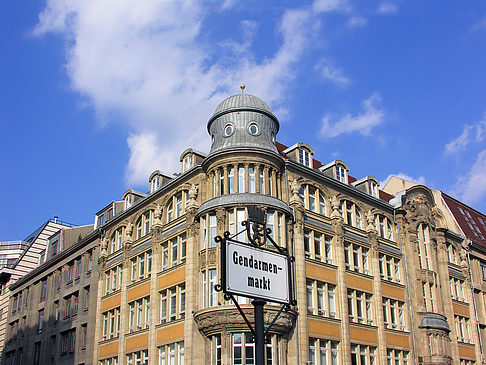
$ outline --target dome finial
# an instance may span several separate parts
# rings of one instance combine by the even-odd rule
[[[243,93],[244,95],[245,84],[241,84],[240,87],[242,95]]]

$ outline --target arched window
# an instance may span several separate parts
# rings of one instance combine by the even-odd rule
[[[362,229],[362,217],[361,212],[358,206],[354,203],[348,200],[342,200],[340,207],[340,212],[344,220],[344,223],[358,228]]]
[[[313,186],[309,185],[303,185],[301,189],[300,196],[303,199],[306,210],[307,209],[322,215],[327,215],[327,206],[325,197],[323,193],[317,188]]]
[[[420,268],[432,270],[432,266],[430,260],[430,234],[428,225],[421,223],[418,227],[417,235],[418,237],[418,245],[419,251],[418,249]]]
[[[152,224],[153,218],[153,210],[150,210],[141,215],[141,217],[137,220],[136,227],[136,239],[138,239],[150,233],[150,229]]]
[[[116,252],[122,248],[122,244],[124,229],[124,227],[120,227],[114,232],[111,238],[111,242],[110,253]]]
[[[181,191],[172,197],[169,201],[167,205],[167,223],[171,222],[171,221],[180,217],[185,213],[185,208],[189,200],[188,191]]]
[[[379,214],[377,214],[374,221],[374,225],[377,230],[379,235],[384,238],[391,240],[393,240],[393,227],[391,222],[388,218],[383,215]]]

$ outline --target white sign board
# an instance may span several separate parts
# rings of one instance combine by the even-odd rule
[[[233,294],[256,298],[260,298],[275,302],[286,303],[290,303],[288,260],[286,256],[278,253],[253,247],[249,245],[235,242],[230,240],[226,240],[226,270],[225,291]]]

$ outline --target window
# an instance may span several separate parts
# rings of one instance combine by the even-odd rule
[[[309,341],[309,360],[312,365],[338,365],[339,363],[338,348],[339,342],[330,340],[310,338]]]
[[[41,302],[45,300],[46,299],[47,287],[47,279],[45,279],[41,281],[41,291],[40,300]]]
[[[368,191],[371,196],[378,198],[378,188],[376,182],[372,180],[368,180]]]
[[[147,235],[151,232],[150,231],[153,219],[153,214],[154,214],[153,210],[150,210],[150,211],[143,213],[137,221],[136,224],[136,239],[138,239]]]
[[[131,259],[131,280],[132,282],[146,278],[150,277],[152,265],[152,252],[153,251],[149,250]]]
[[[308,310],[309,314],[312,314],[327,317],[336,318],[336,286],[332,284],[327,283],[309,279],[307,279],[307,302]]]
[[[183,283],[167,289],[162,290],[160,293],[160,323],[164,323],[175,320],[185,318],[185,284]]]
[[[347,182],[347,172],[345,167],[341,165],[336,165],[335,168],[336,179],[341,182],[346,184]]]
[[[299,149],[299,163],[305,166],[310,167],[311,167],[311,163],[310,152],[304,149],[300,148]]]
[[[41,342],[37,342],[35,343],[34,352],[34,365],[38,365],[40,361],[41,347]]]
[[[477,363],[473,360],[463,359],[460,359],[460,365],[474,365]]]
[[[168,223],[182,216],[185,212],[185,208],[189,200],[188,191],[181,191],[172,197],[169,201],[167,205],[167,223]]]
[[[122,243],[123,239],[124,227],[119,227],[113,234],[111,240],[110,253],[114,253],[122,248]]]
[[[217,293],[215,289],[215,285],[217,284],[217,280],[216,269],[209,269],[201,272],[202,291],[201,289],[202,301],[203,307],[212,307],[217,305]]]
[[[56,335],[52,335],[50,338],[49,343],[49,353],[50,357],[54,357],[56,354],[56,344],[57,346],[56,339]]]
[[[158,355],[159,359],[158,361],[158,365],[175,365],[177,360],[177,365],[184,365],[184,343],[182,340],[181,342],[173,343],[158,347]]]
[[[380,275],[383,280],[387,280],[397,282],[401,282],[400,263],[400,259],[395,257],[379,253],[379,259]]]
[[[113,338],[118,337],[120,328],[120,308],[118,307],[105,312],[101,315],[103,316],[102,339],[104,340]]]
[[[344,223],[361,229],[363,228],[361,211],[357,205],[352,202],[347,200],[341,201],[339,210],[344,220]]]
[[[86,348],[87,342],[87,325],[86,323],[82,325],[81,324],[80,344],[82,348]]]
[[[250,166],[248,169],[248,175],[249,193],[255,193],[256,191],[255,180],[255,168],[254,166]]]
[[[435,310],[435,288],[433,284],[429,284],[427,281],[426,283],[422,283],[424,306],[426,311],[430,312],[434,312]]]
[[[129,303],[129,332],[137,331],[149,327],[150,321],[150,299],[147,295],[147,297],[136,300]]]
[[[458,342],[470,343],[472,342],[470,334],[469,319],[469,318],[457,315],[454,315],[454,319],[456,331],[457,338]]]
[[[363,345],[351,344],[351,365],[373,365],[376,363],[375,359],[376,347],[368,346]]]
[[[69,317],[77,314],[78,310],[78,292],[76,292],[64,297],[64,318],[68,318]]]
[[[84,310],[88,310],[89,306],[89,301],[90,287],[88,286],[86,287],[85,287],[83,292],[84,294]]]
[[[56,240],[51,243],[51,256],[55,256],[58,252],[58,240]]]
[[[366,324],[373,325],[373,315],[372,294],[366,293],[360,291],[354,290],[348,290],[348,306],[349,318],[350,322]]]
[[[255,364],[255,349],[253,336],[249,333],[232,333],[232,365],[241,364]],[[265,357],[265,365],[275,365],[280,363],[279,354],[279,344],[280,338],[277,336],[272,336],[266,346],[264,355]],[[213,362],[210,364],[220,364],[221,362]]]
[[[359,245],[352,243],[346,242],[344,243],[345,257],[345,261],[346,269],[366,274],[369,274],[369,263],[368,259],[369,249]]]
[[[233,134],[234,130],[234,128],[232,124],[229,123],[225,125],[224,130],[224,136],[227,137]]]
[[[304,230],[304,246],[306,258],[313,259],[331,264],[333,263],[333,258],[332,237],[312,230]]]
[[[267,208],[266,221],[266,226],[271,230],[270,237],[274,240],[277,245],[281,246],[285,246],[285,215],[277,211],[272,210]],[[268,241],[267,246],[272,245]],[[241,222],[240,225],[241,227]]]
[[[118,266],[112,268],[106,271],[105,272],[105,294],[109,294],[110,293],[121,289],[122,283],[122,265],[118,265]]]
[[[387,365],[408,365],[408,358],[409,354],[408,351],[387,348]]]
[[[59,301],[55,301],[53,304],[54,309],[53,307],[54,319],[56,321],[58,321],[60,316]]]
[[[406,327],[405,321],[404,306],[404,302],[388,298],[383,298],[383,311],[385,327],[399,330],[404,331]]]
[[[157,175],[153,177],[150,183],[150,192],[152,193],[156,191],[159,188],[160,184],[160,176]]]
[[[184,173],[185,172],[192,168],[193,164],[193,157],[190,153],[189,155],[185,156],[183,160],[182,172]]]
[[[315,187],[308,185],[303,185],[301,188],[301,198],[303,199],[305,208],[309,210],[317,213],[323,215],[327,215],[327,208],[325,196],[321,190]]]
[[[450,286],[451,290],[452,298],[456,300],[465,302],[466,301],[465,296],[464,285],[464,281],[460,279],[456,278],[450,278]]]
[[[483,281],[484,280],[486,280],[486,263],[482,262],[480,264],[481,273]]]
[[[429,258],[430,256],[430,242],[429,227],[421,223],[418,228],[418,243],[419,249],[418,251],[420,267],[423,269],[427,269],[431,270],[431,263]]]
[[[259,133],[259,129],[257,123],[253,122],[251,124],[250,122],[248,129],[250,134],[253,135],[258,135]]]
[[[170,239],[166,242],[162,243],[162,269],[165,270],[169,268],[177,265],[181,263],[185,262],[186,254],[186,249],[187,237],[185,233]]]
[[[393,234],[393,227],[391,221],[386,217],[380,214],[376,214],[374,222],[374,225],[377,230],[380,237],[385,238],[389,240],[393,240],[394,235]]]
[[[447,246],[448,262],[451,263],[458,265],[460,263],[460,259],[456,248],[454,244],[450,242],[447,242],[446,244]]]
[[[110,357],[112,358],[107,358],[99,361],[98,364],[101,365],[118,365],[118,357]]]
[[[238,169],[238,193],[244,193],[246,192],[245,185],[245,169],[243,166],[239,166]]]
[[[132,206],[133,202],[133,196],[130,194],[129,194],[125,197],[124,202],[124,210],[125,210],[129,209]]]
[[[202,248],[216,247],[215,238],[217,234],[217,222],[216,215],[213,213],[201,218],[201,222],[200,226],[201,232],[201,244]]]
[[[40,309],[38,313],[38,333],[41,333],[43,331],[44,313],[44,309]]]
[[[75,260],[75,278],[78,279],[80,277],[81,273],[81,258],[77,258],[79,259]]]
[[[140,350],[142,351],[138,351],[130,353],[126,355],[127,362],[125,363],[128,365],[144,365],[148,364],[148,350]]]

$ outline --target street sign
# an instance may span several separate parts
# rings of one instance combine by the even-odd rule
[[[291,300],[290,290],[289,257],[280,253],[226,239],[222,243],[223,256],[225,259],[225,274],[222,279],[223,292],[253,298],[263,299],[284,304],[290,304]]]

